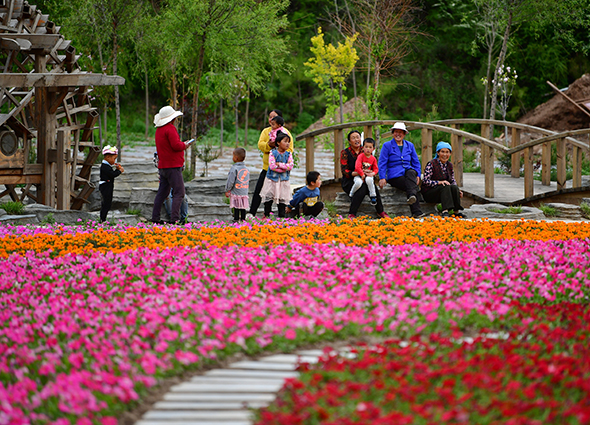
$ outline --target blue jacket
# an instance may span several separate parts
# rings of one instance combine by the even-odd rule
[[[269,166],[268,171],[266,177],[267,178],[275,182],[280,181],[285,181],[289,180],[290,176],[290,171],[293,167],[293,158],[291,152],[287,151],[283,153],[279,153],[277,149],[273,149],[269,154]],[[271,166],[273,161],[270,159],[272,154],[275,163],[282,163],[286,164],[286,170],[282,172],[278,172],[272,169]]]
[[[411,169],[415,169],[419,177],[421,174],[421,164],[413,144],[407,140],[403,140],[403,148],[401,154],[399,147],[394,139],[393,139],[384,143],[381,150],[378,163],[380,179],[389,179],[399,177],[404,175],[406,170]]]
[[[291,207],[295,207],[302,202],[304,202],[310,207],[314,205],[318,202],[320,194],[320,189],[316,188],[312,190],[305,186],[297,191],[294,195],[292,200],[290,202]]]

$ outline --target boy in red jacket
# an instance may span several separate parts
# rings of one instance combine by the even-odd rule
[[[372,154],[375,148],[375,141],[371,138],[366,138],[363,143],[362,151],[358,156],[355,166],[355,171],[357,174],[354,178],[354,184],[351,190],[350,197],[352,198],[355,192],[362,186],[363,182],[366,182],[369,191],[370,201],[372,205],[376,205],[377,202],[374,177],[378,172],[378,166],[376,158]]]

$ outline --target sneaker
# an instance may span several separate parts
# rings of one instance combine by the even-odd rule
[[[250,220],[254,218],[254,215],[250,214],[252,213],[247,213],[245,217],[246,220]]]
[[[377,198],[375,197],[370,197],[370,201],[371,205],[377,205]]]
[[[419,219],[419,218],[423,218],[427,216],[428,215],[422,212],[418,213],[417,213],[413,215],[412,214],[412,218]]]
[[[379,213],[379,216],[382,218],[389,218],[389,215],[387,213],[383,212]]]
[[[411,195],[407,200],[407,204],[410,205],[414,204],[417,200],[417,199],[415,195]]]
[[[450,217],[450,215],[448,211],[445,211],[441,213],[441,217],[446,218]]]
[[[356,218],[356,215],[352,214],[349,214],[348,218],[351,219],[351,220]]]

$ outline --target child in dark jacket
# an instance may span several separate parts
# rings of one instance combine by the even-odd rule
[[[307,174],[306,179],[307,185],[297,191],[294,195],[287,208],[287,212],[290,213],[294,210],[294,216],[299,218],[301,208],[304,216],[311,216],[316,217],[320,214],[324,207],[324,204],[319,199],[320,194],[321,178],[320,173],[316,171],[311,171]]]
[[[103,148],[102,153],[104,157],[100,169],[100,173],[99,190],[102,196],[102,201],[100,213],[100,221],[104,222],[112,205],[112,201],[114,188],[114,179],[124,172],[124,168],[120,164],[115,162],[118,155],[118,151],[117,148],[108,145]]]

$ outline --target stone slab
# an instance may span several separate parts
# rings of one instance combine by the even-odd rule
[[[179,425],[252,425],[252,421],[248,420],[217,420],[213,421],[195,420],[186,420],[176,421],[172,422],[167,420],[162,421],[160,420],[141,420],[137,422],[136,421],[135,425],[172,425],[170,424]]]
[[[299,355],[295,354],[293,355],[281,354],[269,356],[258,359],[263,362],[282,363],[295,364],[299,362],[314,363],[318,363],[318,356],[308,355]]]
[[[0,223],[3,224],[24,225],[25,224],[39,224],[39,220],[35,214],[17,215],[11,215],[7,214],[0,217]]]
[[[462,211],[469,219],[478,218],[491,218],[496,219],[517,220],[521,219],[534,220],[544,220],[545,216],[541,210],[533,207],[522,207],[522,212],[518,214],[511,214],[495,212],[496,209],[503,210],[509,208],[500,204],[474,204],[469,208]]]
[[[201,411],[149,411],[144,414],[143,419],[148,420],[168,420],[172,421],[185,420],[205,420],[214,421],[219,419],[226,420],[249,420],[253,413],[245,409],[242,410],[226,411],[207,410]]]
[[[298,372],[284,371],[251,370],[229,369],[216,369],[206,372],[205,376],[247,378],[251,379],[260,378],[280,378],[278,379],[294,378],[299,376]]]
[[[272,384],[280,384],[285,380],[282,378],[258,378],[238,377],[234,376],[224,377],[209,376],[205,375],[195,376],[189,381],[193,383],[210,384],[216,384],[231,385],[236,384],[243,385]]]
[[[265,362],[259,361],[241,361],[229,365],[228,368],[231,369],[237,369],[258,370],[281,371],[294,371],[296,367],[296,364],[274,363]]]
[[[276,392],[282,387],[282,381],[274,383],[254,384],[245,383],[243,384],[237,384],[233,383],[229,384],[201,383],[187,382],[173,386],[170,390],[172,392],[190,392],[221,393],[247,393],[251,392],[255,393]]]
[[[275,393],[253,393],[225,393],[221,394],[207,393],[168,393],[164,395],[163,400],[167,401],[182,402],[269,402],[275,399]]]
[[[196,402],[166,401],[157,402],[154,406],[152,410],[178,410],[182,411],[195,410],[207,410],[211,411],[216,410],[220,410],[224,411],[231,410],[243,410],[246,404],[248,408],[259,408],[267,406],[272,400],[264,402],[258,402],[238,401],[234,402],[220,401]]]

